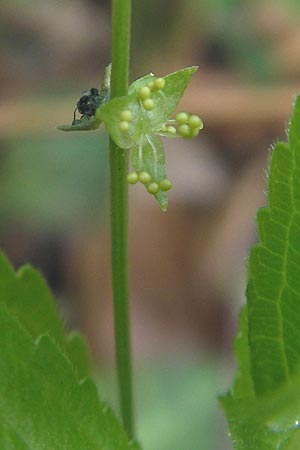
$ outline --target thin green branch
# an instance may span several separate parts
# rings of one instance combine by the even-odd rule
[[[129,306],[128,271],[128,189],[127,185],[128,157],[128,151],[119,148],[114,142],[110,139],[110,164],[111,186],[111,230],[112,252],[112,279],[114,306],[115,341],[121,414],[124,426],[130,437],[134,436],[132,381]],[[131,0],[112,0],[112,62],[111,85],[111,98],[127,95],[128,83],[130,36]]]

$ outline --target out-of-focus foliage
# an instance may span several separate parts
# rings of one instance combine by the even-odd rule
[[[229,71],[245,80],[277,81],[291,75],[288,68],[282,69],[283,61],[289,65],[291,55],[299,45],[298,26],[300,12],[299,3],[295,0],[245,0],[204,0],[200,2],[196,0],[153,0],[150,8],[147,2],[134,0],[133,6],[132,55],[132,78],[154,69],[163,60],[163,64],[173,65],[174,55],[181,65],[193,64]],[[80,0],[57,3],[52,0],[41,2],[26,2],[22,0],[16,0],[12,2],[5,1],[2,6],[3,12],[0,22],[0,47],[5,63],[0,68],[0,79],[10,86],[14,83],[14,87],[23,86],[27,83],[34,89],[47,90],[52,87],[56,90],[69,90],[73,87],[80,87],[80,79],[94,79],[95,86],[100,87],[97,78],[101,70],[109,61],[109,2],[99,1],[84,2]],[[297,69],[293,68],[293,77],[298,74]],[[89,29],[89,33],[81,33],[85,29]]]
[[[200,2],[197,0],[179,1],[172,2],[172,8],[169,1],[160,2],[156,0],[148,14],[144,14],[145,2],[136,2],[134,34],[139,38],[133,45],[136,52],[141,54],[142,64],[147,64],[146,59],[150,57],[155,58],[156,53],[164,53],[165,57],[170,60],[175,48],[177,56],[185,54],[188,58],[203,67],[211,66],[216,69],[228,70],[245,80],[277,81],[287,75],[281,68],[281,57],[289,53],[288,47],[284,42],[291,38],[299,41],[297,34],[300,11],[299,4],[294,0],[285,1],[281,0],[262,1],[256,0],[204,0]],[[157,20],[152,20],[153,27],[147,27],[148,15],[158,10],[162,11]],[[150,33],[145,38],[144,33]]]
[[[98,133],[91,133],[80,136],[62,135],[58,132],[58,137],[40,137],[10,142],[6,152],[2,155],[0,183],[1,192],[0,203],[1,226],[5,227],[12,219],[17,220],[21,218],[30,224],[38,224],[45,228],[63,230],[74,228],[88,218],[101,217],[101,209],[108,202],[107,193],[107,168],[108,164],[107,137]]]
[[[137,367],[135,376],[137,403],[137,421],[138,437],[145,450],[156,450],[160,447],[164,450],[198,450],[217,449],[219,441],[223,439],[216,397],[216,387],[219,378],[218,369],[215,363],[203,359],[200,364],[189,361],[179,361],[168,364],[159,362]],[[105,398],[110,397],[112,402],[116,404],[115,393],[115,387],[112,383],[112,375],[103,373],[99,379],[99,388],[101,392],[105,391]]]

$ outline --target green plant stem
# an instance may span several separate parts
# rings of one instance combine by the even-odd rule
[[[111,230],[112,252],[112,279],[114,307],[115,340],[119,390],[121,413],[125,429],[132,439],[134,435],[132,380],[131,357],[128,276],[128,186],[127,182],[128,162],[128,151],[121,149],[110,139],[110,165],[111,187]],[[127,95],[128,85],[130,38],[131,0],[112,0],[112,61],[111,84],[111,98]]]

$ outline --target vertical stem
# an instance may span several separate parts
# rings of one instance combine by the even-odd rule
[[[115,143],[110,140],[110,165],[111,187],[111,225],[112,259],[112,279],[114,307],[115,341],[120,403],[121,413],[125,429],[132,439],[134,434],[133,407],[131,357],[130,332],[128,273],[128,190],[127,184],[128,151],[118,148]],[[130,30],[131,0],[112,0],[112,61],[111,84],[111,98],[127,95],[128,87],[129,55],[130,45]]]

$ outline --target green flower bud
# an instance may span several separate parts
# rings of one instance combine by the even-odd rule
[[[168,126],[166,129],[166,131],[170,132],[168,133],[176,134],[177,131],[175,127],[173,126]]]
[[[129,184],[135,184],[137,183],[139,179],[139,175],[135,172],[132,172],[127,175],[127,180]]]
[[[165,191],[167,191],[171,189],[173,185],[172,186],[172,182],[168,179],[164,179],[159,182],[159,186],[160,190]]]
[[[155,195],[156,194],[159,192],[159,187],[158,183],[154,182],[150,183],[147,187],[147,191],[151,194]]]
[[[151,91],[149,87],[148,86],[144,86],[139,89],[139,97],[141,100],[145,100],[149,98],[151,93]]]
[[[149,173],[145,171],[141,171],[143,172],[140,172],[138,178],[139,176],[139,180],[142,184],[146,184],[150,182],[151,181],[151,177]]]
[[[152,90],[154,86],[154,82],[152,81],[151,81],[147,83],[147,87],[148,86],[150,90]]]
[[[191,131],[191,137],[195,137],[198,136],[198,135],[200,131],[200,129],[198,128],[193,128]]]
[[[164,88],[165,86],[165,79],[163,78],[157,78],[154,82],[154,88],[159,90]]]
[[[149,98],[143,101],[143,107],[147,110],[152,110],[154,106],[154,103],[152,99]]]
[[[128,121],[128,122],[132,121],[133,117],[132,112],[129,110],[125,110],[120,113],[120,119],[123,121]]]
[[[182,137],[187,138],[191,137],[191,130],[190,126],[186,124],[183,124],[178,127],[178,132]]]
[[[193,128],[199,128],[197,129],[203,128],[203,124],[199,116],[194,114],[191,114],[188,119],[188,124]]]
[[[124,132],[127,131],[128,131],[128,130],[130,126],[129,122],[127,121],[120,121],[119,125],[119,129]]]
[[[176,116],[176,121],[181,124],[185,124],[188,123],[189,115],[188,113],[184,112],[179,112]]]

